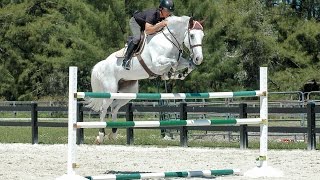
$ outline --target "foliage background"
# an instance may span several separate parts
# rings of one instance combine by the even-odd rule
[[[319,62],[320,56],[320,4],[319,0],[294,1],[290,4],[282,3],[273,3],[277,1],[226,0],[193,0],[175,0],[175,15],[193,15],[198,19],[205,19],[204,60],[203,64],[193,71],[185,81],[172,81],[166,82],[169,92],[198,92],[219,91],[252,90],[258,87],[259,66],[269,66],[269,85],[270,91],[292,91],[299,90],[305,82],[311,79],[320,80]],[[0,0],[0,73],[0,99],[13,100],[65,99],[68,89],[68,66],[79,66],[79,88],[83,91],[90,91],[90,70],[99,61],[106,58],[111,53],[123,47],[129,32],[128,21],[133,11],[158,7],[159,0],[94,0]],[[157,79],[140,81],[140,92],[164,92],[164,82]]]

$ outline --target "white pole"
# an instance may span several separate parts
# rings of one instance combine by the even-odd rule
[[[262,96],[260,96],[260,118],[261,118],[263,122],[260,125],[260,158],[259,156],[260,162],[260,167],[265,166],[267,166],[267,159],[268,139],[268,96],[267,77],[267,67],[260,67],[260,91],[264,92],[266,93]]]
[[[72,126],[76,123],[77,119],[77,100],[74,96],[74,93],[78,92],[77,91],[77,67],[69,67],[69,96],[68,117],[68,154],[67,171],[67,175],[75,175],[75,171],[74,169],[76,166],[76,131],[77,129]]]
[[[268,138],[268,89],[267,84],[268,86],[267,73],[267,67],[260,67],[260,91],[265,93],[260,97],[260,118],[262,119],[262,123],[260,125],[260,149],[259,164],[256,168],[251,169],[244,173],[244,176],[255,178],[262,177],[283,177],[283,172],[270,166],[268,166],[267,161]]]

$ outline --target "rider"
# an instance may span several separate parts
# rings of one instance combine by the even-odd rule
[[[174,5],[173,0],[160,0],[160,4],[158,9],[152,9],[134,13],[132,18],[130,19],[129,23],[131,31],[133,35],[133,39],[128,42],[128,45],[122,65],[126,70],[130,70],[130,60],[140,40],[140,35],[143,31],[148,35],[153,34],[159,31],[164,27],[167,25],[167,21],[163,20],[166,18],[171,15],[171,14],[174,10]]]

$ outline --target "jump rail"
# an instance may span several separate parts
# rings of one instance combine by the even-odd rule
[[[210,126],[216,124],[253,124],[251,123],[260,124],[260,154],[258,159],[260,163],[258,167],[256,167],[251,170],[246,172],[244,176],[265,177],[279,177],[283,176],[283,173],[267,165],[267,154],[268,132],[268,120],[267,75],[267,67],[260,67],[260,90],[252,91],[225,92],[197,93],[160,93],[156,94],[144,93],[109,93],[77,92],[77,67],[69,67],[69,99],[68,122],[68,153],[67,172],[67,176],[73,177],[76,176],[75,169],[78,165],[76,163],[76,132],[78,128],[123,127],[123,128],[151,126],[159,127],[160,126]],[[87,97],[96,98],[127,99],[179,99],[216,98],[239,97],[252,97],[254,96],[260,96],[260,118],[244,119],[231,119],[222,121],[220,120],[184,120],[169,122],[135,122],[107,122],[109,123],[101,122],[76,122],[76,116],[77,98],[83,98]],[[131,177],[125,178],[128,179],[135,178],[136,174]],[[114,178],[117,179],[117,175],[110,175]],[[155,175],[159,173],[151,173],[151,175]],[[101,177],[99,176],[90,176],[93,177]],[[162,173],[160,177],[164,177]]]
[[[124,128],[145,127],[164,127],[183,126],[208,126],[234,124],[232,125],[253,124],[258,124],[264,121],[260,118],[252,118],[238,119],[234,119],[230,118],[232,119],[225,119],[203,120],[179,120],[157,121],[137,121],[115,122],[78,122],[73,125],[77,128]]]
[[[211,170],[195,171],[191,171],[171,172],[149,173],[142,173],[122,174],[109,175],[99,176],[88,176],[85,178],[92,180],[118,180],[137,179],[143,179],[158,178],[162,178],[183,177],[187,178],[196,177],[210,177],[214,176],[233,175],[238,175],[241,171],[237,169],[224,169],[222,170]]]
[[[75,93],[75,98],[83,98],[87,97],[96,98],[120,99],[131,99],[150,100],[171,99],[203,99],[222,98],[243,97],[247,97],[262,96],[266,94],[266,91],[239,91],[235,92],[219,92],[197,93],[114,93],[92,92],[79,92]]]

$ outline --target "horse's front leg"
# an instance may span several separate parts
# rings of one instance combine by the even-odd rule
[[[175,79],[175,80],[179,79],[180,80],[184,80],[186,76],[183,72],[179,73],[173,74],[175,75],[170,78],[171,79]]]
[[[169,79],[176,79],[183,80],[194,70],[196,66],[195,65],[192,61],[189,61],[181,57],[181,58],[178,64],[176,71],[170,71],[162,76],[162,79],[168,80]]]
[[[157,70],[158,74],[162,73],[167,72],[171,69],[173,69],[175,72],[176,67],[177,69],[178,64],[177,59],[168,58],[164,56],[159,56],[155,62],[156,72]]]
[[[176,75],[178,76],[174,78],[179,79],[183,80],[196,68],[195,64],[191,61],[189,61],[188,64],[187,69]]]
[[[161,80],[169,80],[173,78],[171,77],[175,75],[175,73],[172,68],[171,70],[165,73],[161,76]]]
[[[157,69],[159,69],[163,72],[164,72],[162,76],[161,77],[162,80],[177,79],[184,80],[195,68],[195,64],[190,60],[180,57],[178,63],[176,59],[167,58],[163,56],[159,56],[156,63]]]
[[[182,57],[181,56],[178,62],[176,70],[178,70],[176,71],[182,70],[186,68],[189,68],[190,67],[190,63],[193,62]]]
[[[189,62],[189,65],[187,69],[180,74],[179,73],[179,77],[178,78],[182,80],[184,80],[196,67],[194,63],[193,62]]]

